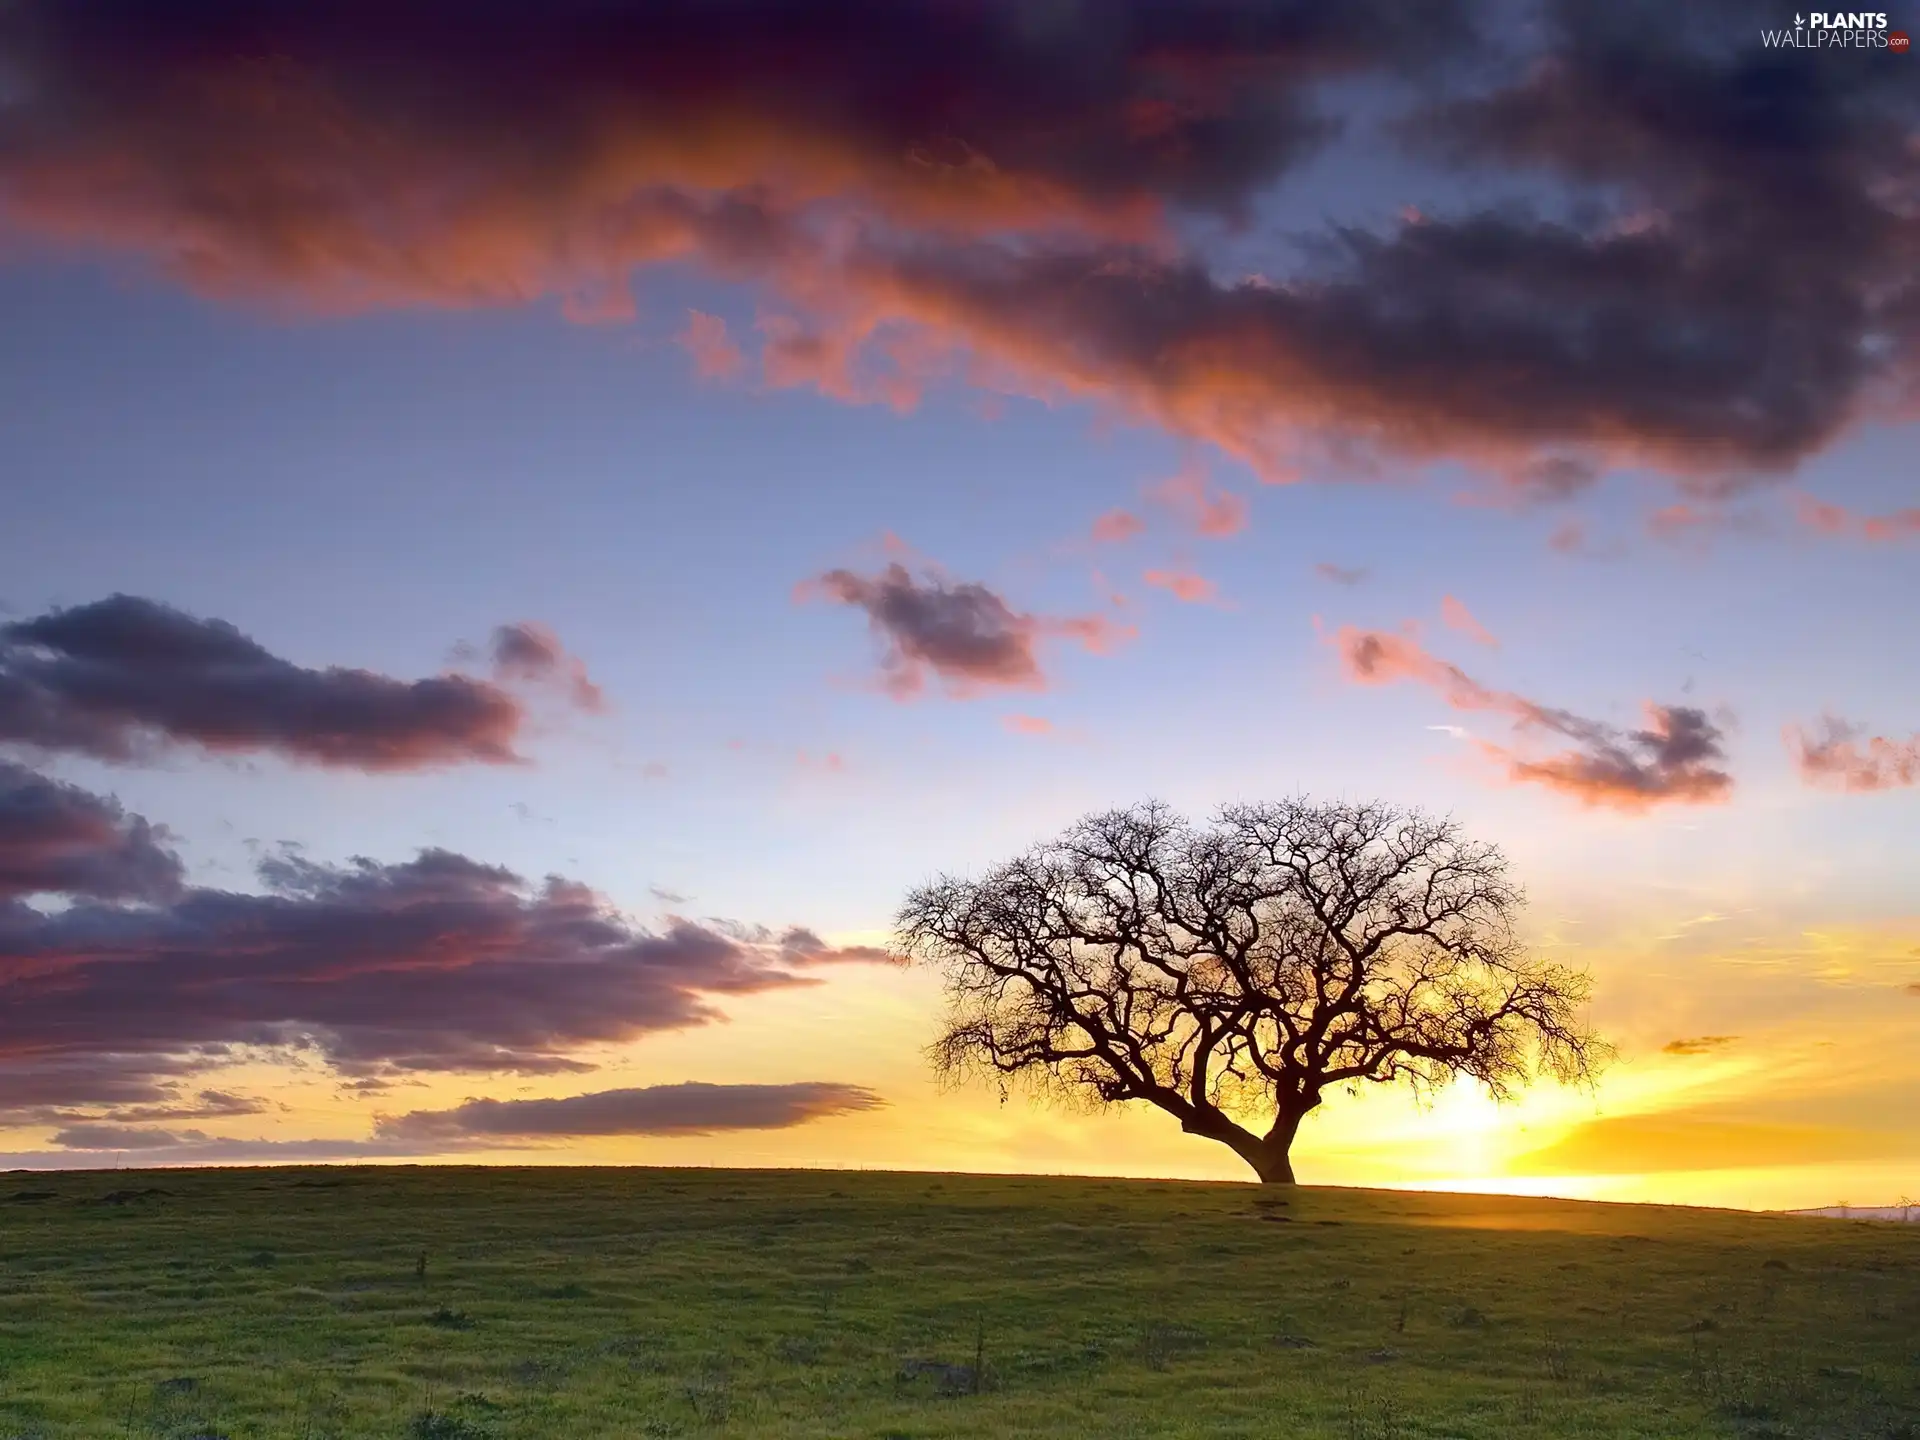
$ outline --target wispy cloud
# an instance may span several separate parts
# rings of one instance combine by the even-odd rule
[[[1588,804],[1634,812],[1665,803],[1711,803],[1726,800],[1734,782],[1720,766],[1725,761],[1721,732],[1702,710],[1648,703],[1644,729],[1625,730],[1482,685],[1458,667],[1432,655],[1410,636],[1347,627],[1332,637],[1348,678],[1364,685],[1408,680],[1434,688],[1453,709],[1510,716],[1516,736],[1522,739],[1545,732],[1575,741],[1575,748],[1535,759],[1513,747],[1481,741],[1481,748],[1505,767],[1508,777],[1516,782],[1537,784]]]
[[[687,323],[674,337],[693,360],[696,374],[705,379],[729,379],[738,374],[744,366],[744,355],[731,338],[726,321],[721,317],[696,309],[689,309]]]
[[[415,1111],[377,1120],[375,1139],[438,1143],[502,1138],[513,1140],[607,1136],[700,1135],[724,1131],[782,1129],[830,1117],[878,1109],[886,1102],[862,1086],[830,1082],[771,1084],[687,1083],[602,1091],[559,1098],[518,1100],[473,1099],[451,1109]]]
[[[1218,588],[1212,580],[1193,571],[1169,569],[1149,569],[1142,577],[1148,585],[1165,590],[1181,601],[1187,603],[1216,603],[1219,599]]]
[[[1865,728],[1831,714],[1823,717],[1817,734],[1810,734],[1794,723],[1785,727],[1783,737],[1805,783],[1859,793],[1907,787],[1920,782],[1920,733],[1902,741],[1866,734]]]
[[[1314,567],[1314,573],[1321,578],[1337,584],[1348,586],[1358,585],[1368,578],[1370,573],[1367,569],[1343,567],[1329,562],[1319,562]]]
[[[1441,610],[1443,622],[1450,628],[1490,648],[1499,648],[1499,642],[1490,631],[1477,620],[1467,606],[1452,594],[1443,596]]]
[[[1148,488],[1148,499],[1170,511],[1183,526],[1202,537],[1217,539],[1229,537],[1245,529],[1249,519],[1249,506],[1244,497],[1213,483],[1205,466],[1195,461],[1190,461],[1173,475]]]
[[[1121,543],[1138,536],[1145,530],[1145,523],[1138,515],[1123,509],[1115,509],[1104,513],[1094,521],[1091,531],[1091,537],[1095,542],[1104,544]]]
[[[1694,1056],[1716,1052],[1738,1042],[1739,1036],[1721,1035],[1704,1035],[1696,1037],[1676,1038],[1662,1046],[1662,1053],[1675,1056]]]
[[[1877,516],[1861,516],[1841,506],[1803,495],[1796,497],[1796,517],[1803,527],[1820,534],[1879,543],[1887,543],[1920,538],[1920,507],[1911,507]]]

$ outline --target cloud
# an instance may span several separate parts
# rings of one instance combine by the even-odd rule
[[[559,1138],[655,1135],[700,1135],[723,1131],[781,1129],[824,1118],[876,1109],[885,1103],[865,1087],[831,1082],[775,1084],[714,1084],[690,1083],[610,1090],[553,1099],[514,1100],[474,1099],[447,1110],[414,1111],[400,1116],[381,1117],[375,1126],[375,1138],[439,1144],[449,1140]]]
[[[1169,510],[1187,527],[1200,536],[1211,538],[1224,538],[1241,532],[1248,525],[1249,507],[1244,497],[1211,483],[1204,467],[1190,462],[1174,475],[1150,488],[1147,493],[1150,499]]]
[[[883,1107],[884,1099],[865,1087],[835,1082],[803,1082],[787,1084],[682,1084],[612,1090],[554,1099],[504,1101],[475,1098],[453,1108],[378,1116],[368,1138],[279,1140],[214,1137],[201,1130],[80,1120],[63,1125],[50,1138],[57,1151],[0,1155],[0,1164],[24,1168],[63,1168],[95,1159],[106,1165],[124,1163],[124,1155],[137,1154],[143,1163],[165,1165],[370,1159],[524,1148],[551,1140],[611,1136],[686,1136],[728,1131],[778,1129]]]
[[[166,1097],[151,1104],[117,1105],[95,1113],[60,1105],[0,1103],[0,1126],[39,1124],[88,1127],[143,1124],[184,1120],[239,1118],[265,1113],[269,1107],[261,1099],[213,1089],[201,1089],[197,1095],[182,1095],[172,1086],[158,1092]],[[75,1103],[88,1104],[84,1098]]]
[[[1465,604],[1449,593],[1442,598],[1442,621],[1449,627],[1488,647],[1499,648],[1499,641],[1473,615]]]
[[[1858,793],[1900,788],[1920,783],[1920,733],[1903,742],[1878,736],[1865,737],[1863,728],[1834,715],[1825,715],[1817,737],[1790,723],[1782,735],[1805,783]]]
[[[279,658],[224,621],[200,619],[152,600],[119,595],[0,626],[0,743],[127,763],[169,746],[191,745],[216,754],[271,753],[302,763],[375,771],[394,771],[468,762],[503,764],[519,761],[512,744],[525,718],[519,701],[495,685],[455,674],[407,682],[352,668],[309,669]]]
[[[1548,539],[1549,547],[1558,553],[1572,555],[1584,553],[1586,548],[1587,532],[1584,522],[1574,520],[1564,522],[1557,526]]]
[[[829,945],[814,932],[804,927],[791,927],[777,937],[774,952],[782,963],[798,968],[824,964],[861,963],[897,965],[904,963],[899,956],[881,947],[859,945],[839,947]]]
[[[1145,572],[1143,578],[1148,585],[1166,590],[1179,600],[1188,603],[1213,603],[1219,599],[1217,586],[1207,577],[1188,571],[1153,569]]]
[[[1699,708],[1646,704],[1644,729],[1627,731],[1553,710],[1548,726],[1577,740],[1584,748],[1532,762],[1497,747],[1488,747],[1490,753],[1508,762],[1512,779],[1542,784],[1587,804],[1636,812],[1661,803],[1722,803],[1731,794],[1732,778],[1717,766],[1726,760],[1721,731]]]
[[[1363,568],[1347,568],[1328,562],[1319,562],[1314,567],[1314,573],[1321,578],[1337,584],[1352,586],[1362,583],[1368,576],[1370,572]]]
[[[211,290],[300,288],[335,304],[484,303],[597,290],[617,270],[674,253],[640,204],[655,195],[761,191],[782,210],[834,201],[898,225],[1143,233],[1168,204],[1232,215],[1263,185],[1312,153],[1331,130],[1307,92],[1322,76],[1379,69],[1416,48],[1387,21],[1398,7],[1370,2],[1321,13],[1230,5],[1193,10],[1133,0],[1035,18],[1012,0],[955,8],[919,0],[881,7],[831,1],[800,10],[767,0],[716,7],[690,0],[612,7],[568,0],[543,11],[429,0],[297,17],[205,0],[163,25],[137,0],[107,0],[82,19],[57,2],[15,5],[3,40],[21,76],[2,176],[19,219],[55,237],[143,250],[189,282]],[[1423,48],[1440,49],[1460,28],[1444,7],[1423,26]]]
[[[174,1131],[155,1128],[72,1126],[53,1137],[60,1149],[0,1153],[0,1168],[31,1170],[69,1170],[83,1168],[122,1168],[133,1155],[142,1167],[183,1167],[208,1165],[321,1163],[404,1158],[480,1147],[446,1142],[432,1150],[418,1142],[321,1138],[293,1140],[212,1137],[198,1130]],[[507,1141],[486,1148],[510,1148]]]
[[[1885,543],[1920,537],[1920,507],[1912,507],[1878,516],[1859,516],[1843,507],[1802,495],[1796,498],[1796,518],[1804,528],[1826,535]]]
[[[1915,97],[1902,76],[1728,41],[1745,10],[1680,27],[1655,5],[1542,5],[1519,26],[1491,5],[1074,5],[898,3],[593,5],[471,7],[446,0],[260,9],[210,0],[162,20],[143,0],[16,0],[0,42],[12,84],[0,124],[0,201],[10,227],[54,246],[135,253],[202,292],[324,309],[560,301],[582,319],[626,313],[633,269],[688,261],[763,288],[792,324],[768,334],[769,381],[903,406],[941,372],[1006,391],[1078,399],[1220,446],[1279,480],[1316,444],[1482,464],[1529,498],[1574,494],[1610,463],[1639,461],[1718,485],[1792,467],[1864,417],[1911,403],[1918,317],[1912,273]],[[1328,227],[1251,275],[1209,252],[1193,214],[1250,223],[1262,195],[1384,100],[1416,110],[1396,132],[1415,157],[1462,170],[1493,207],[1406,215],[1387,228]]]
[[[109,900],[165,900],[177,894],[183,886],[183,866],[178,856],[165,846],[166,832],[138,816],[128,816],[115,801],[45,777],[12,762],[0,758],[0,904],[41,893]]]
[[[1609,418],[1655,452],[1731,469],[1784,469],[1866,414],[1911,399],[1917,319],[1911,262],[1917,222],[1910,203],[1917,162],[1912,150],[1879,137],[1913,133],[1915,94],[1897,75],[1817,62],[1729,39],[1750,13],[1736,4],[1712,8],[1697,26],[1661,27],[1656,6],[1560,4],[1543,9],[1550,45],[1492,94],[1442,103],[1408,129],[1419,143],[1465,167],[1536,166],[1574,184],[1615,190],[1615,211],[1575,237],[1542,222],[1512,231],[1500,281],[1474,303],[1525,300],[1541,328],[1586,338],[1583,393],[1608,399]],[[1535,269],[1558,251],[1570,263],[1550,277]],[[1539,380],[1556,388],[1569,370]]]
[[[589,676],[583,661],[568,653],[550,629],[533,622],[520,622],[495,628],[490,649],[496,678],[504,682],[560,683],[574,705],[591,713],[606,710],[605,696]]]
[[[1692,1056],[1714,1052],[1735,1042],[1740,1037],[1723,1035],[1707,1035],[1695,1037],[1675,1039],[1662,1046],[1662,1053],[1677,1056]]]
[[[162,1149],[188,1143],[203,1142],[209,1138],[203,1131],[193,1130],[177,1133],[152,1128],[101,1124],[78,1124],[58,1131],[52,1138],[52,1143],[63,1148],[110,1151]]]
[[[346,1076],[382,1076],[411,1071],[555,1073],[590,1069],[577,1050],[720,1021],[717,999],[818,982],[808,972],[834,964],[891,961],[873,947],[834,948],[803,928],[778,934],[750,927],[676,919],[658,933],[637,927],[583,885],[554,876],[540,884],[444,850],[427,850],[409,862],[326,865],[277,854],[260,865],[261,894],[188,887],[160,904],[122,907],[75,895],[64,909],[42,913],[16,901],[0,905],[0,1093],[9,1105],[177,1105],[171,1082],[210,1064],[257,1052],[311,1056]]]
[[[1434,688],[1454,710],[1502,714],[1512,718],[1515,734],[1523,739],[1544,731],[1576,741],[1574,749],[1535,759],[1514,749],[1482,741],[1480,749],[1504,766],[1511,781],[1541,785],[1587,804],[1637,812],[1664,803],[1718,803],[1731,795],[1732,778],[1717,766],[1726,759],[1719,728],[1699,709],[1647,703],[1645,728],[1629,731],[1540,704],[1513,693],[1488,689],[1456,666],[1432,655],[1409,636],[1343,626],[1332,639],[1348,678],[1360,684],[1384,684],[1408,680]]]
[[[721,317],[695,309],[689,309],[687,325],[674,337],[694,360],[696,374],[702,379],[728,379],[738,374],[744,363],[742,352],[730,337],[726,321]]]
[[[1121,508],[1105,512],[1095,520],[1091,532],[1092,539],[1097,543],[1121,543],[1138,535],[1145,530],[1145,523],[1136,515]]]
[[[1132,633],[1100,616],[1048,617],[1014,611],[1000,595],[976,582],[950,582],[936,575],[917,578],[895,561],[871,579],[839,568],[799,587],[798,599],[822,598],[864,610],[882,647],[881,670],[883,688],[896,699],[909,700],[924,693],[930,675],[938,678],[950,695],[960,699],[991,689],[1043,690],[1047,682],[1039,662],[1038,647],[1048,639],[1067,639],[1094,653],[1105,653]]]
[[[1055,727],[1051,721],[1043,717],[1021,714],[1009,714],[1002,717],[1002,727],[1013,733],[1038,736],[1055,734]]]

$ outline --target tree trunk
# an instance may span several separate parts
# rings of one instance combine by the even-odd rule
[[[1277,1145],[1267,1144],[1253,1155],[1242,1155],[1252,1167],[1263,1184],[1281,1184],[1292,1185],[1296,1182],[1287,1144]]]
[[[1300,1116],[1281,1117],[1264,1137],[1251,1132],[1217,1111],[1202,1109],[1191,1113],[1183,1119],[1182,1130],[1217,1140],[1232,1149],[1249,1165],[1264,1184],[1296,1184],[1290,1160],[1290,1147],[1299,1123]]]
[[[1290,1149],[1306,1111],[1290,1108],[1281,1110],[1267,1134],[1262,1137],[1247,1136],[1255,1143],[1247,1149],[1236,1147],[1264,1184],[1296,1184],[1290,1158]]]

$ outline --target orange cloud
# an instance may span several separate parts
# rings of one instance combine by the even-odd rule
[[[1002,726],[1012,733],[1039,736],[1054,734],[1055,728],[1052,722],[1042,717],[1023,714],[1010,714],[1002,717]]]
[[[1740,1037],[1723,1035],[1707,1035],[1695,1037],[1674,1039],[1662,1047],[1662,1053],[1677,1056],[1690,1056],[1711,1053],[1735,1042]]]
[[[1218,600],[1218,592],[1214,582],[1196,573],[1184,571],[1155,569],[1146,571],[1143,577],[1147,584],[1166,590],[1183,603],[1210,603]]]
[[[1820,734],[1816,738],[1792,723],[1784,728],[1783,737],[1805,783],[1854,792],[1867,792],[1906,787],[1920,782],[1920,733],[1903,742],[1875,736],[1862,739],[1861,728],[1836,716],[1823,716]]]
[[[1442,598],[1442,619],[1447,626],[1489,647],[1498,648],[1500,642],[1473,615],[1464,603],[1450,594]]]
[[[1645,728],[1628,731],[1482,685],[1456,666],[1433,655],[1409,636],[1343,626],[1332,639],[1347,677],[1357,683],[1378,685],[1408,680],[1433,688],[1455,710],[1504,714],[1513,720],[1515,735],[1525,738],[1544,730],[1573,740],[1576,747],[1538,760],[1487,740],[1478,742],[1482,751],[1505,766],[1509,779],[1537,784],[1589,805],[1638,812],[1662,803],[1711,803],[1725,800],[1732,790],[1732,777],[1716,766],[1725,759],[1719,728],[1700,709],[1647,703]]]
[[[696,375],[709,379],[727,379],[738,374],[744,363],[742,352],[730,337],[726,321],[721,317],[695,309],[689,309],[687,326],[674,336],[694,360]]]

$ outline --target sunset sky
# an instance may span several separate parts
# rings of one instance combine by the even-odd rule
[[[1891,1203],[1920,1185],[1920,109],[1919,61],[1881,49],[1768,51],[1776,7],[981,0],[250,4],[13,0],[0,11],[0,1161],[23,1167],[371,1158],[940,1168],[1243,1178],[1241,1162],[1151,1110],[1088,1114],[932,1081],[940,985],[885,951],[902,894],[938,872],[976,873],[1093,810],[1156,796],[1197,817],[1235,799],[1379,797],[1454,815],[1515,862],[1534,949],[1593,972],[1593,1021],[1620,1052],[1595,1091],[1339,1097],[1309,1119],[1295,1157],[1302,1179],[1759,1206]]]

